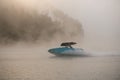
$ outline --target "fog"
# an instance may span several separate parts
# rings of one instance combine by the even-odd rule
[[[50,41],[49,43],[52,42],[58,42],[64,40],[71,40],[71,38],[76,41],[75,37],[80,38],[78,39],[82,38],[83,34],[83,31],[81,23],[73,18],[66,14],[64,14],[64,12],[56,8],[49,3],[48,2],[47,0],[43,1],[35,0],[11,0],[9,3],[9,0],[1,0],[0,3],[0,34],[0,43],[3,44],[7,44],[17,42],[28,42],[32,43],[37,42],[42,44],[47,42]]]
[[[120,1],[118,0],[0,0],[0,80],[120,80],[120,42],[119,44],[120,38],[120,31],[119,33],[120,27]],[[74,41],[78,43],[75,47],[80,47],[84,49],[83,55],[87,56],[56,56],[47,52],[49,49],[60,46],[61,42],[66,42],[68,41]]]
[[[78,44],[85,49],[103,51],[120,51],[119,44],[120,37],[119,33],[120,23],[119,24],[120,18],[120,5],[120,1],[116,0],[89,0],[83,0],[85,1],[79,0],[74,1],[72,0],[45,0],[40,1],[38,0],[20,0],[22,1],[16,0],[11,0],[11,3],[7,0],[0,0],[1,4],[0,6],[1,14],[0,12],[1,18],[1,31],[3,31],[2,25],[7,26],[4,32],[5,33],[0,35],[4,36],[5,35],[11,34],[13,36],[8,36],[4,38],[2,37],[1,40],[2,44],[5,40],[8,43],[13,40],[8,37],[17,37],[17,41],[26,40],[26,41],[31,40],[35,41],[36,39],[38,42],[43,41],[49,41],[51,40],[56,43],[58,42],[65,41],[77,41],[82,43]],[[14,28],[9,31],[10,27]],[[34,27],[35,32],[32,32],[32,31]],[[44,18],[46,22],[42,21],[44,19],[41,19]],[[84,39],[83,36],[83,31],[84,33]],[[48,22],[49,22],[49,24],[45,24]],[[74,38],[76,36],[79,38]],[[40,16],[43,17],[40,19]],[[40,26],[43,22],[42,26]],[[24,31],[24,35],[22,31]],[[83,39],[85,40],[81,40],[81,38]],[[12,32],[12,33],[9,32],[13,31]],[[46,20],[45,18],[46,15]],[[47,26],[49,25],[50,27]]]
[[[66,13],[73,17],[77,19],[81,22],[84,29],[84,47],[91,50],[95,50],[100,51],[100,50],[107,51],[120,51],[120,33],[119,28],[120,30],[120,1],[118,0],[74,0],[76,1],[70,0],[52,0],[54,1],[54,5],[56,6]]]

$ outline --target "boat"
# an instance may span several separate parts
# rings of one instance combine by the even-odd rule
[[[57,48],[53,48],[48,50],[49,53],[53,54],[58,56],[63,55],[78,56],[84,56],[85,54],[84,55],[84,50],[81,48],[73,48],[72,45],[78,44],[75,42],[64,42],[63,44],[62,42],[60,46],[62,47]]]

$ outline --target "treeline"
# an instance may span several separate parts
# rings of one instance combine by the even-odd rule
[[[69,37],[73,37],[79,34],[80,35],[84,34],[83,33],[83,31],[81,25],[78,21],[73,19],[66,15],[62,12],[56,9],[52,10],[54,9],[49,10],[48,13],[42,14],[44,13],[39,13],[39,11],[35,10],[29,10],[22,8],[18,7],[14,7],[6,6],[8,7],[2,6],[0,6],[0,43],[5,43],[3,44],[16,42],[21,41],[27,41],[31,42],[42,41],[48,41],[52,40],[57,37],[61,37],[61,40],[64,36],[65,38]]]

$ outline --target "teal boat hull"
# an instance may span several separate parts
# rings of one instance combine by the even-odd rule
[[[48,50],[49,53],[56,55],[84,55],[84,50],[81,48],[72,48],[62,47],[60,48],[53,48]]]

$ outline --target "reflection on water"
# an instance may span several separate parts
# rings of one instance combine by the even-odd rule
[[[5,48],[0,50],[0,80],[119,80],[120,78],[120,71],[119,73],[120,67],[120,56],[113,56],[106,57],[108,56],[102,57],[85,57],[78,56],[80,57],[74,56],[55,56],[47,52],[47,49],[39,48],[40,47],[32,49],[23,48],[25,49],[9,48]]]

